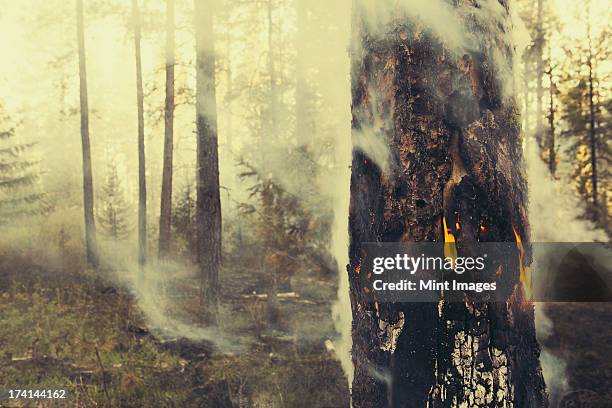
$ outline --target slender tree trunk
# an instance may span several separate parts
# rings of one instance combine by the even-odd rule
[[[308,42],[305,31],[307,24],[307,17],[306,0],[296,0],[297,16],[297,40],[296,49],[297,53],[296,72],[296,99],[295,103],[296,109],[296,138],[298,146],[303,146],[308,147],[311,143],[311,138],[307,124],[308,119],[307,104],[307,86],[306,61],[305,48]]]
[[[543,145],[543,86],[544,66],[543,55],[544,39],[543,16],[543,0],[537,0],[537,20],[535,45],[536,47],[536,138],[541,148]]]
[[[160,259],[167,256],[170,247],[171,233],[172,193],[173,175],[173,133],[174,111],[175,106],[174,97],[174,81],[175,47],[174,6],[174,0],[166,0],[166,74],[165,97],[165,119],[163,163],[160,216],[159,241],[158,247]]]
[[[598,220],[599,216],[598,185],[597,158],[597,145],[595,124],[596,122],[596,114],[594,96],[594,84],[593,61],[593,55],[591,31],[590,16],[590,1],[587,4],[587,29],[588,47],[589,47],[587,60],[588,74],[589,117],[589,144],[590,150],[591,172],[592,194],[596,220]]]
[[[268,0],[267,5],[267,16],[268,34],[267,38],[268,42],[268,56],[267,60],[270,86],[269,124],[269,130],[271,138],[267,142],[269,143],[278,137],[277,115],[278,115],[278,94],[276,73],[273,44],[273,35],[274,31],[273,20],[273,11],[272,0]],[[264,144],[264,151],[266,147]]]
[[[549,148],[548,165],[551,176],[555,179],[556,167],[556,145],[555,112],[554,99],[555,87],[552,62],[549,60],[549,68],[547,72],[549,79],[549,129],[550,133],[549,144]],[[553,58],[550,54],[548,58]],[[549,49],[550,51],[550,44]]]
[[[198,229],[198,261],[201,277],[201,302],[206,304],[209,315],[215,320],[219,296],[219,272],[221,261],[221,211],[218,152],[216,98],[215,83],[215,62],[212,13],[213,13],[212,0],[195,0],[196,73],[196,111],[197,139],[197,196],[196,213]]]
[[[141,18],[139,9],[138,0],[132,0],[132,9],[134,29],[135,61],[136,65],[137,103],[138,125],[138,163],[139,185],[138,224],[138,256],[140,272],[140,278],[142,278],[146,261],[147,234],[146,227],[147,217],[146,188],[145,146],[144,123],[144,100],[142,74],[141,49]]]
[[[79,60],[80,96],[81,138],[82,142],[83,174],[83,198],[86,248],[86,254],[88,263],[93,267],[97,267],[99,262],[97,249],[96,234],[96,228],[94,214],[94,194],[90,143],[87,83],[84,32],[83,0],[76,0],[77,36]]]
[[[227,150],[231,155],[234,149],[233,142],[233,114],[232,110],[233,106],[233,82],[232,59],[231,48],[232,44],[231,39],[231,32],[228,28],[226,47],[226,57],[227,61],[226,80],[227,88],[225,100],[227,112],[227,134],[226,138]]]
[[[524,132],[527,137],[531,137],[530,118],[530,107],[529,100],[530,96],[529,75],[529,60],[527,57],[524,62],[524,112],[523,116],[524,124]]]
[[[491,69],[494,64],[506,62],[511,68],[512,48],[501,29],[465,22],[471,32],[481,40],[479,50],[462,51],[458,58],[446,46],[398,11],[380,36],[370,32],[366,12],[356,0],[354,6],[352,80],[352,123],[354,135],[372,134],[389,147],[388,164],[378,163],[355,145],[352,166],[349,225],[350,241],[348,269],[353,320],[352,332],[355,375],[352,387],[353,406],[357,408],[391,407],[399,408],[469,406],[542,408],[547,405],[535,331],[533,305],[524,300],[516,271],[499,270],[516,277],[517,289],[508,302],[472,303],[467,297],[465,303],[375,303],[365,296],[360,275],[364,242],[440,242],[444,237],[441,220],[444,215],[452,226],[461,219],[461,229],[456,238],[458,247],[482,240],[493,242],[513,242],[513,228],[527,241],[526,183],[523,176],[520,124],[514,99],[502,94],[503,85]],[[473,11],[471,2],[459,2],[457,20]],[[509,19],[506,1],[499,0],[505,21]],[[480,235],[483,228],[488,232],[486,240]]]

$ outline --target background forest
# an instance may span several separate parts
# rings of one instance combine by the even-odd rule
[[[351,314],[345,266],[348,262],[348,215],[351,145],[383,158],[385,150],[365,134],[351,133],[351,93],[350,62],[351,1],[291,0],[31,0],[19,2],[0,0],[0,300],[0,388],[68,388],[71,406],[346,407],[349,399]],[[612,107],[608,1],[514,0],[516,39],[526,47],[516,62],[514,92],[521,106],[533,241],[610,241],[612,198],[610,126]],[[565,397],[610,407],[612,374],[609,320],[612,312],[608,304],[538,305],[538,335],[543,348],[542,365],[553,405]],[[568,322],[580,314],[581,329]]]

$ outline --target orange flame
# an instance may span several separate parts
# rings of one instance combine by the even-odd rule
[[[524,250],[521,238],[514,227],[512,227],[513,232],[515,236],[517,246],[519,254],[520,279],[527,297],[530,297],[531,293],[531,281],[528,268],[524,264]]]
[[[444,256],[449,258],[456,259],[457,257],[456,243],[455,237],[449,229],[448,229],[446,220],[444,216],[442,218],[443,223],[444,243]]]

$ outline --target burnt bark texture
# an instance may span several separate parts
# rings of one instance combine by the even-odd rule
[[[137,99],[138,131],[138,176],[139,190],[138,213],[138,259],[141,279],[144,271],[144,266],[146,262],[147,234],[146,222],[147,218],[146,191],[145,143],[144,124],[144,101],[141,54],[141,18],[138,0],[132,0],[132,10],[134,29],[135,62],[136,68],[136,81],[137,87],[136,91]]]
[[[163,166],[162,175],[162,182],[160,206],[160,217],[159,240],[158,249],[160,258],[167,256],[170,248],[171,232],[172,194],[173,172],[173,133],[174,111],[175,106],[174,97],[174,77],[175,53],[174,0],[166,0],[166,64],[165,69],[166,79],[165,83],[164,134]]]
[[[197,256],[201,277],[201,302],[207,306],[207,313],[215,320],[219,294],[219,272],[221,261],[221,214],[216,103],[215,78],[215,63],[212,14],[213,9],[211,0],[195,0],[196,73],[196,114],[197,136],[197,205],[196,212],[198,231],[198,251]]]
[[[398,8],[383,27],[373,27],[359,1],[354,2],[352,64],[352,137],[368,135],[388,147],[388,163],[381,162],[380,158],[356,147],[353,154],[349,224],[350,233],[349,264],[348,268],[353,319],[353,361],[355,368],[352,395],[353,407],[546,407],[547,398],[539,361],[540,350],[536,340],[533,305],[525,300],[519,281],[518,267],[499,271],[511,275],[516,284],[514,293],[505,302],[485,303],[466,295],[465,303],[379,303],[364,294],[359,277],[365,242],[442,242],[444,235],[441,219],[445,216],[449,226],[461,222],[461,229],[454,232],[458,250],[476,242],[514,242],[513,227],[528,248],[527,197],[523,168],[518,109],[507,84],[508,70],[512,65],[513,48],[509,41],[511,27],[507,1],[498,0],[503,19],[490,24],[471,0],[451,3],[458,20],[448,24],[463,24],[469,45],[449,48],[443,39]]]
[[[80,108],[80,127],[82,147],[83,187],[83,199],[86,253],[87,262],[93,267],[97,267],[99,263],[97,247],[95,218],[94,215],[94,193],[89,129],[89,120],[87,78],[84,32],[83,0],[76,0],[77,35],[79,70]]]

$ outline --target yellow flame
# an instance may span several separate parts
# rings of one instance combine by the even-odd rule
[[[514,227],[512,227],[513,232],[515,236],[517,246],[519,254],[520,281],[522,283],[525,293],[528,298],[531,296],[531,281],[528,268],[524,264],[524,250],[521,238]]]
[[[444,216],[442,218],[443,223],[444,241],[444,256],[448,258],[452,258],[454,261],[457,257],[457,253],[454,235],[448,229],[446,220]]]

